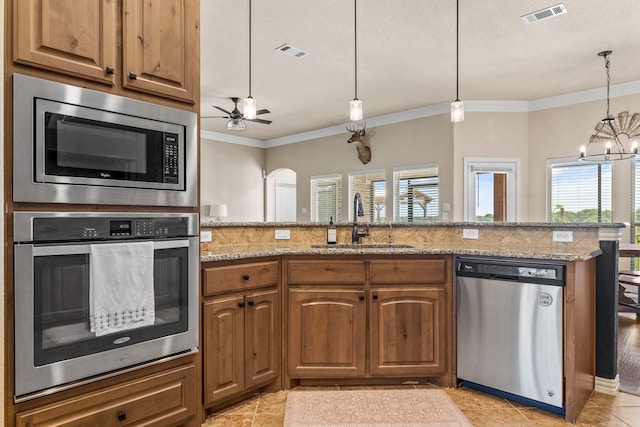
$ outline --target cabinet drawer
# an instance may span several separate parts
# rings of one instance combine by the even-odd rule
[[[17,414],[16,423],[17,427],[58,426],[127,426],[134,425],[175,426],[183,423],[196,414],[196,372],[195,365],[191,364],[186,366],[112,387],[103,390]]]
[[[270,261],[268,262],[253,263],[218,267],[205,267],[203,270],[203,278],[205,295],[217,294],[217,293],[241,290],[274,285],[278,284],[279,278],[279,274],[278,261]]]
[[[402,284],[409,283],[436,284],[442,284],[447,282],[447,263],[446,259],[430,259],[428,260],[372,260],[370,264],[370,283]]]
[[[287,272],[289,284],[337,284],[364,283],[365,279],[365,265],[363,261],[311,260],[289,260]]]

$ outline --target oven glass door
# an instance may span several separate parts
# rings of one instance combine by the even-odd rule
[[[158,188],[176,190],[184,190],[184,130],[181,126],[84,107],[54,102],[36,98],[36,181],[45,182],[143,188]]]
[[[153,325],[100,336],[90,331],[90,255],[86,252],[86,245],[64,248],[68,253],[60,254],[60,245],[49,252],[46,247],[34,247],[34,282],[33,286],[34,298],[34,323],[33,328],[34,361],[35,367],[134,344],[184,332],[188,330],[188,247],[179,247],[155,249],[153,263],[155,310],[155,321]]]

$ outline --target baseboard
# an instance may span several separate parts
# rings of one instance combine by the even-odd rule
[[[595,391],[601,393],[612,395],[616,395],[618,393],[620,386],[620,379],[618,373],[614,379],[600,378],[602,377],[595,377]]]

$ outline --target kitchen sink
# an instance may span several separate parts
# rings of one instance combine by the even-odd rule
[[[330,248],[339,249],[377,249],[410,248],[414,247],[409,245],[403,244],[317,244],[315,245],[311,245],[312,248],[323,248],[332,249]]]

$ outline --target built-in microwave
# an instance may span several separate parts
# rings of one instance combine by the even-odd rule
[[[13,183],[13,201],[26,202],[166,206],[197,206],[197,117],[195,113],[69,85],[18,74],[13,74],[14,100],[14,131],[13,146],[14,160]]]

